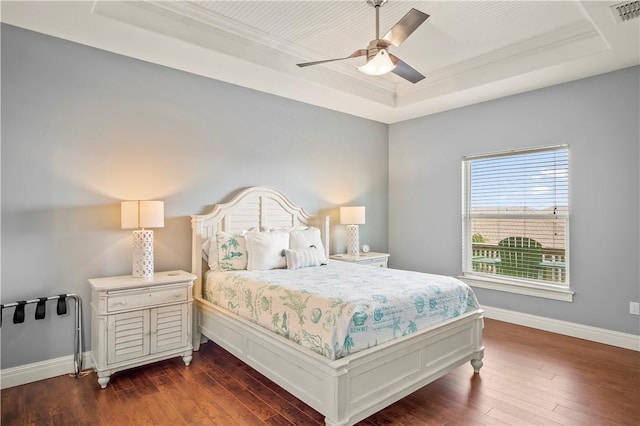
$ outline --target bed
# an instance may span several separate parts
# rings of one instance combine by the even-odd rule
[[[312,217],[301,207],[294,205],[281,191],[266,187],[252,187],[240,191],[228,202],[215,205],[209,214],[192,216],[192,271],[197,277],[194,288],[195,311],[194,318],[194,351],[198,348],[203,338],[210,339],[325,416],[326,425],[352,425],[444,375],[469,360],[476,374],[481,369],[484,352],[482,341],[483,315],[477,305],[470,304],[450,318],[434,324],[427,322],[419,328],[413,327],[410,333],[399,333],[396,338],[355,351],[349,350],[354,345],[342,346],[325,352],[322,347],[332,349],[332,345],[319,345],[320,350],[306,347],[283,333],[274,332],[254,319],[238,315],[232,300],[219,303],[206,291],[205,278],[221,274],[210,271],[203,248],[219,231],[231,234],[240,233],[249,229],[294,229],[300,227],[318,228],[325,257],[329,255],[329,217]],[[349,268],[365,268],[372,273],[374,268],[369,266],[341,264],[335,260],[335,264],[305,270],[303,274],[310,274],[312,269],[332,268],[339,278],[349,273]],[[264,275],[236,272],[235,280]],[[387,270],[384,274],[418,274],[400,271]],[[282,270],[274,275],[285,275],[290,270]],[[338,341],[343,342],[344,336],[339,336]]]

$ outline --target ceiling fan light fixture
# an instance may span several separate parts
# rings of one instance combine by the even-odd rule
[[[375,8],[376,18],[376,38],[370,42],[367,48],[357,50],[347,57],[322,60],[297,64],[298,67],[304,67],[365,56],[367,59],[366,64],[357,68],[360,72],[372,76],[380,76],[392,72],[398,76],[414,84],[425,78],[422,74],[386,50],[391,46],[398,46],[418,28],[430,15],[413,8],[394,25],[384,37],[380,38],[379,29],[379,8],[388,0],[367,0],[367,3]]]
[[[391,59],[389,55],[385,49],[381,49],[374,57],[368,60],[366,64],[356,68],[361,72],[368,75],[374,76],[378,76],[386,74],[394,70],[396,66]]]

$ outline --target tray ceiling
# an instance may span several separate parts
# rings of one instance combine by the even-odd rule
[[[392,74],[376,77],[364,75],[355,69],[365,61],[359,58],[299,69],[295,63],[349,56],[354,50],[364,48],[375,36],[375,10],[363,0],[353,1],[282,1],[102,2],[2,2],[2,21],[15,25],[96,47],[305,102],[384,122],[390,123],[640,64],[640,18],[618,23],[609,7],[619,2],[593,1],[417,1],[391,0],[380,9],[380,31],[383,35],[412,7],[431,15],[401,46],[389,50],[426,76],[420,83],[412,84]]]

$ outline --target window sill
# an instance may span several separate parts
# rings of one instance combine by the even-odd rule
[[[538,297],[551,299],[569,302],[573,302],[573,298],[574,292],[568,287],[549,284],[540,284],[516,280],[512,280],[466,274],[458,278],[470,286],[474,287]]]

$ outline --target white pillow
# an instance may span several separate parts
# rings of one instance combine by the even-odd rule
[[[311,267],[320,266],[320,262],[317,255],[317,249],[313,247],[299,249],[295,250],[285,249],[284,251],[286,260],[287,268],[290,269],[295,269],[307,267]]]
[[[246,239],[244,235],[240,234],[235,235],[220,231],[218,231],[216,235],[217,248],[218,256],[217,254],[219,270],[225,271],[236,270],[243,270],[247,268],[247,264],[248,256]],[[209,256],[211,259],[211,251]]]
[[[282,268],[286,268],[286,260],[284,256],[283,250],[289,248],[289,233],[280,231],[270,231],[266,232],[246,232],[248,257],[247,270],[265,270]]]
[[[320,264],[327,264],[327,260],[321,237],[320,229],[314,227],[303,230],[295,230],[290,232],[290,249],[295,250],[312,247],[315,246]]]

